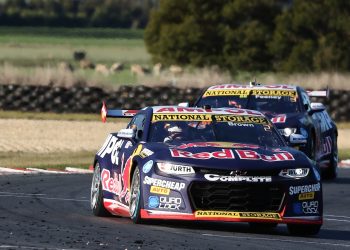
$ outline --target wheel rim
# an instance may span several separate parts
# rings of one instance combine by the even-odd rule
[[[96,164],[93,176],[91,187],[91,200],[90,198],[91,204],[91,208],[94,208],[96,205],[98,201],[98,199],[100,192],[101,178],[100,173],[100,169],[99,164]]]
[[[137,208],[140,194],[140,176],[138,168],[137,167],[133,176],[131,188],[130,207],[130,215],[133,216],[134,216],[135,213]]]

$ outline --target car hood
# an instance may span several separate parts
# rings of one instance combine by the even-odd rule
[[[255,145],[238,144],[223,142],[189,142],[187,143],[174,143],[170,144],[160,143],[146,143],[142,146],[151,152],[152,152],[151,158],[155,161],[176,163],[213,169],[231,169],[260,170],[266,168],[273,170],[280,169],[302,167],[310,167],[310,162],[306,156],[301,152],[289,147],[275,148],[266,148]]]
[[[264,113],[275,125],[278,128],[297,127],[300,121],[303,117],[303,114],[301,113],[290,113],[278,114],[274,113],[264,112]]]

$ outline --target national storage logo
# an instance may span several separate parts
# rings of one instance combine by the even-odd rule
[[[229,218],[244,219],[248,218],[249,219],[263,219],[280,220],[281,218],[279,214],[278,213],[274,213],[254,212],[244,212],[224,211],[203,211],[199,210],[195,212],[195,217],[198,218]]]

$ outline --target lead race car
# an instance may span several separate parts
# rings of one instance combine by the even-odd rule
[[[251,110],[228,108],[211,109],[178,107],[174,106],[148,107],[138,111],[108,110],[104,107],[101,112],[103,121],[108,117],[133,117],[128,126],[117,133],[111,133],[95,156],[94,171],[91,188],[91,207],[94,214],[101,217],[110,214],[131,218],[136,224],[148,219],[162,219],[208,221],[248,222],[252,225],[259,225],[273,227],[280,223],[287,224],[290,233],[306,235],[318,233],[323,221],[322,187],[320,181],[319,167],[301,152],[287,146],[273,124],[260,112]],[[298,143],[299,137],[292,135],[292,143]]]
[[[212,86],[204,90],[193,106],[199,107],[208,106],[213,108],[226,107],[236,107],[257,110],[263,112],[275,124],[290,146],[294,146],[289,143],[291,134],[297,134],[304,137],[305,142],[297,147],[311,158],[319,163],[323,173],[324,178],[331,179],[337,177],[338,165],[338,156],[337,139],[338,133],[336,124],[331,119],[322,103],[311,103],[309,97],[324,97],[328,96],[328,91],[306,91],[302,88],[298,86],[288,85],[261,85],[253,82],[249,85],[225,84]]]

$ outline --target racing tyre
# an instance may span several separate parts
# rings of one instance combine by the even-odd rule
[[[91,187],[90,205],[94,215],[99,216],[109,216],[110,214],[105,208],[103,202],[103,195],[101,177],[101,170],[99,164],[100,163],[96,163],[94,170]]]
[[[332,139],[333,145],[332,143],[332,148],[329,167],[325,170],[324,175],[324,179],[333,179],[337,177],[338,171],[338,154],[337,141],[337,137],[335,134]]]
[[[141,214],[140,216],[141,204],[141,185],[140,172],[138,167],[136,167],[132,177],[131,185],[130,190],[130,203],[129,207],[130,215],[131,218],[135,224],[139,224],[142,223]]]
[[[320,232],[321,225],[316,225],[310,224],[312,225],[306,224],[308,225],[298,224],[287,224],[288,230],[291,235],[305,236],[306,235],[313,235],[318,234],[319,230]]]

